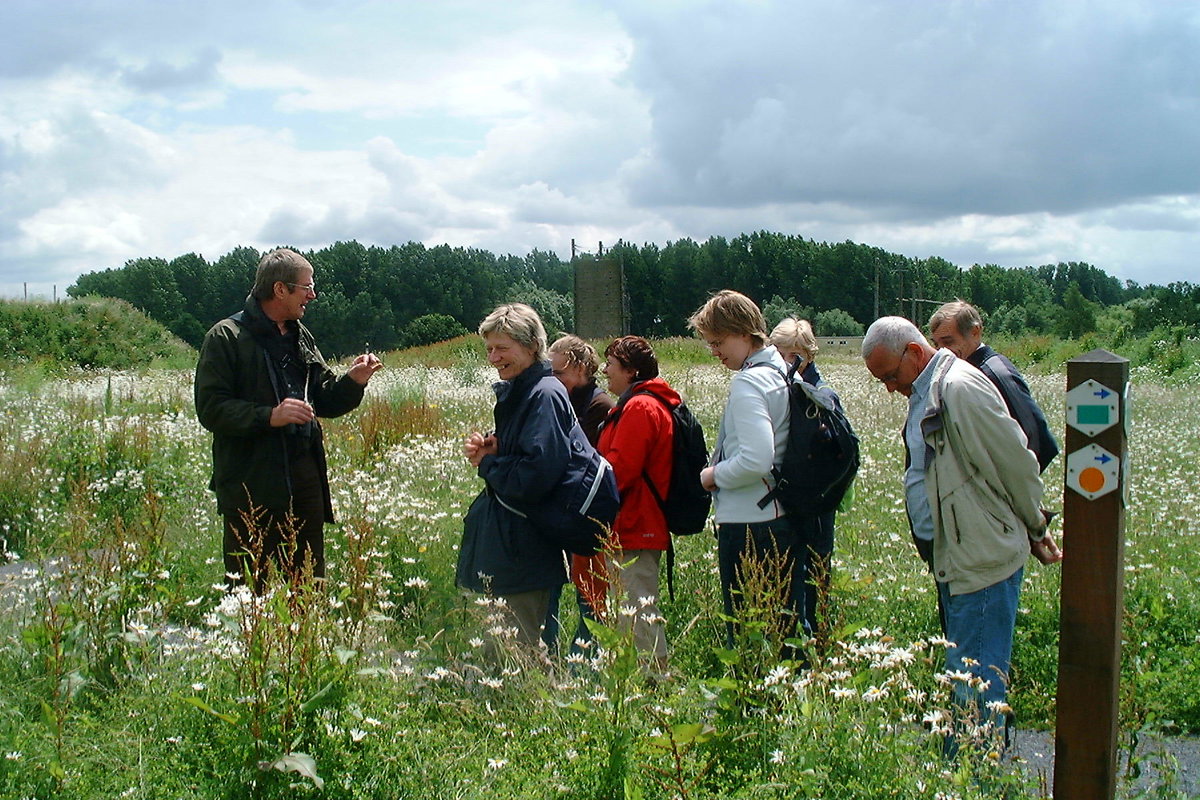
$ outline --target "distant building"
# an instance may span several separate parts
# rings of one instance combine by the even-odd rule
[[[817,336],[816,340],[821,351],[838,350],[847,350],[856,354],[860,351],[863,339],[863,336]]]
[[[574,298],[575,334],[585,339],[612,339],[629,333],[630,317],[628,300],[625,294],[623,264],[618,258],[583,255],[574,260]]]

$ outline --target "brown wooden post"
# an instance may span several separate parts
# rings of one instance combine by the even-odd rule
[[[1116,796],[1118,711],[1123,601],[1124,513],[1128,466],[1126,409],[1129,361],[1099,348],[1067,363],[1067,423],[1064,474],[1063,550],[1053,798],[1057,800],[1110,800]]]

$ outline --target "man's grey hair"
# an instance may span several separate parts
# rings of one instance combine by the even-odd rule
[[[251,293],[259,301],[270,300],[274,295],[274,285],[278,282],[287,283],[292,291],[302,269],[306,267],[312,269],[311,263],[302,255],[288,248],[279,248],[263,254],[256,271],[255,281]]]
[[[867,330],[862,343],[861,354],[865,360],[877,349],[882,348],[887,352],[895,355],[901,354],[907,345],[914,342],[929,346],[928,341],[915,324],[906,318],[895,316],[887,316],[875,320]]]
[[[959,333],[963,336],[968,336],[976,328],[982,328],[983,321],[979,312],[974,306],[960,299],[941,305],[932,315],[928,323],[931,334],[938,328],[946,322],[953,322]]]

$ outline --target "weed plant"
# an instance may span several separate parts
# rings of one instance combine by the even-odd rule
[[[279,588],[258,597],[224,591],[219,522],[208,490],[209,438],[190,413],[191,377],[188,371],[6,373],[0,387],[0,514],[10,563],[0,568],[0,797],[679,798],[964,798],[1041,796],[1033,778],[997,755],[986,737],[968,738],[958,763],[940,757],[941,738],[948,730],[950,676],[943,675],[933,584],[910,545],[901,491],[903,402],[872,382],[854,354],[822,354],[821,371],[840,393],[862,439],[863,463],[852,508],[838,516],[827,647],[805,667],[778,659],[778,637],[761,624],[767,601],[747,600],[737,647],[726,650],[713,536],[677,538],[676,597],[661,599],[671,651],[669,677],[648,675],[617,619],[596,624],[596,643],[584,656],[553,662],[522,657],[510,648],[492,598],[462,595],[452,584],[462,517],[481,484],[460,453],[465,432],[490,427],[492,379],[472,336],[426,353],[434,367],[391,353],[359,412],[325,423],[337,524],[327,528],[328,584],[322,592]],[[1200,594],[1194,581],[1200,422],[1191,386],[1149,364],[1134,369],[1133,484],[1127,509],[1125,657],[1122,674],[1122,742],[1160,777],[1151,787],[1129,776],[1121,797],[1181,797],[1169,758],[1153,759],[1136,746],[1159,731],[1200,732],[1200,706],[1191,689],[1200,659]],[[1058,568],[1029,564],[1020,606],[1010,696],[1021,728],[1052,726],[1057,665]],[[729,377],[692,339],[660,345],[665,375],[682,392],[713,440]],[[1063,430],[1062,370],[1048,367],[1028,376],[1055,430]],[[1046,507],[1062,508],[1062,459],[1046,473]]]

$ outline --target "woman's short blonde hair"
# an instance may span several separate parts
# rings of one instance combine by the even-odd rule
[[[478,329],[479,336],[485,337],[491,334],[507,335],[520,345],[534,352],[538,361],[548,359],[547,344],[547,335],[543,324],[537,312],[530,306],[520,303],[511,303],[499,306],[482,321]]]
[[[783,350],[794,351],[801,353],[806,361],[813,361],[819,349],[810,323],[806,320],[789,317],[781,321],[772,331],[770,335],[770,343]]]
[[[584,374],[590,378],[595,376],[600,366],[600,358],[594,347],[579,337],[572,334],[564,334],[554,341],[549,347],[549,352],[560,354],[565,358],[567,364],[571,366],[583,366]]]
[[[688,326],[702,336],[748,335],[759,348],[767,343],[766,324],[760,309],[750,298],[738,292],[730,290],[722,290],[713,295],[688,319]]]

